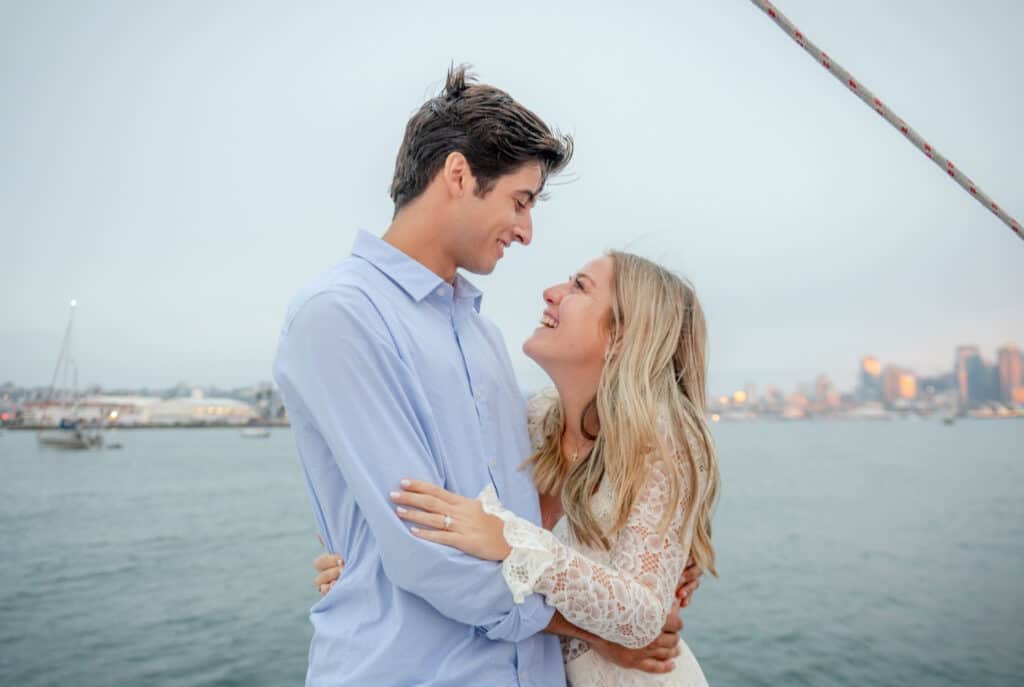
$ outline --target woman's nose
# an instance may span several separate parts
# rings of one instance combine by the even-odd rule
[[[561,291],[558,285],[547,288],[543,293],[544,301],[550,305],[557,305],[561,298]]]
[[[557,305],[562,302],[562,298],[565,294],[566,286],[563,284],[556,284],[555,286],[546,288],[544,291],[544,302],[550,305]]]

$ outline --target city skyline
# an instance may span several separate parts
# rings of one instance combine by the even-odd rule
[[[987,355],[983,347],[973,344],[961,344],[954,347],[950,365],[945,369],[926,370],[894,360],[889,360],[870,354],[860,356],[848,383],[841,382],[843,375],[825,370],[814,371],[807,376],[779,383],[755,379],[750,379],[727,388],[723,385],[708,388],[709,399],[732,395],[737,391],[755,388],[762,391],[773,388],[783,392],[795,392],[802,388],[813,387],[825,378],[841,394],[855,394],[863,385],[863,376],[866,361],[874,361],[877,365],[876,375],[880,378],[887,372],[898,372],[916,379],[928,379],[947,378],[956,383],[958,354],[962,350],[975,352],[986,366],[992,369],[1001,377],[1007,374],[1008,366],[1015,365],[1013,374],[1019,379],[1024,377],[1020,367],[1024,363],[1024,359],[1016,342],[1006,341]],[[200,380],[179,379],[173,383],[153,384],[105,384],[101,382],[79,383],[79,390],[98,389],[105,392],[150,390],[154,392],[199,388],[228,391],[274,385],[268,376],[264,378],[253,377],[240,383],[225,384]],[[0,376],[0,387],[10,385],[23,389],[43,390],[49,388],[50,382],[31,384]],[[526,390],[536,390],[550,383],[545,374],[542,382],[530,384],[525,382],[519,374],[520,386]],[[1016,352],[1016,363],[1011,363],[1002,356],[1007,349]]]

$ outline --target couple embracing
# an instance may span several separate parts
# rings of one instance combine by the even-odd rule
[[[549,179],[570,161],[573,144],[504,92],[473,81],[462,67],[450,70],[442,93],[426,102],[408,121],[391,187],[395,216],[382,238],[359,232],[351,255],[301,289],[288,309],[273,370],[288,410],[318,529],[329,554],[317,559],[322,598],[310,611],[313,628],[306,685],[463,687],[467,685],[547,687],[621,685],[707,685],[698,663],[680,637],[679,605],[687,605],[703,571],[715,572],[710,519],[718,487],[718,466],[705,415],[707,328],[694,288],[671,272],[631,253],[611,252],[597,257],[567,279],[544,290],[539,326],[522,348],[550,377],[555,387],[524,401],[500,330],[480,314],[482,294],[462,273],[488,274],[513,242],[529,245],[533,231],[531,213]]]

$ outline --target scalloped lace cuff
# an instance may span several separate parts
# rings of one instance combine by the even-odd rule
[[[504,508],[498,498],[493,486],[488,484],[477,498],[482,502],[484,511],[502,519],[504,523],[503,534],[511,549],[509,556],[502,563],[503,576],[516,604],[522,604],[526,597],[534,593],[535,586],[545,571],[553,564],[555,556],[554,551],[555,538],[551,533],[518,516]]]

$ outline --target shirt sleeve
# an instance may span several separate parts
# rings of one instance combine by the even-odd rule
[[[494,640],[520,641],[544,629],[554,612],[537,595],[521,606],[515,603],[503,579],[500,565],[413,536],[395,512],[389,493],[398,489],[400,480],[407,477],[445,485],[445,472],[427,429],[430,419],[415,376],[399,355],[376,309],[360,291],[352,290],[317,294],[300,307],[282,333],[274,373],[293,422],[306,422],[322,437],[377,542],[385,574],[398,587],[425,600],[446,617],[479,628]]]
[[[659,635],[674,601],[674,592],[688,555],[689,537],[684,537],[684,498],[674,505],[668,501],[666,462],[652,453],[647,460],[648,474],[625,526],[614,539],[609,564],[598,563],[560,541],[552,534],[502,508],[492,490],[486,490],[480,495],[485,510],[505,520],[504,532],[512,551],[503,563],[504,576],[515,599],[527,599],[529,594],[540,593],[570,622],[605,639],[628,648],[639,648],[647,645]],[[667,508],[674,511],[667,532],[659,534],[659,525]]]

